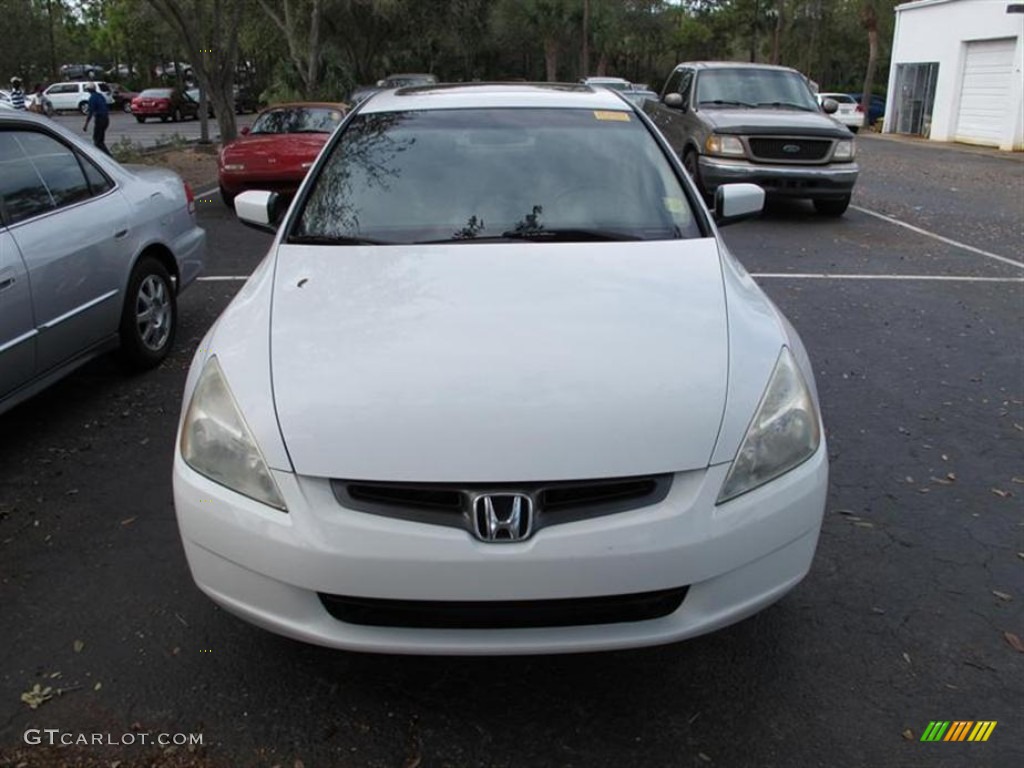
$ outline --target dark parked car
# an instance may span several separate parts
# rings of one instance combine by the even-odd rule
[[[138,92],[132,91],[117,83],[110,83],[111,92],[114,102],[113,108],[131,114],[131,105],[132,101],[138,94]]]
[[[139,123],[144,123],[147,118],[154,117],[164,122],[171,120],[177,122],[190,118],[197,118],[200,105],[179,88],[147,88],[131,101],[131,111]]]
[[[854,160],[854,135],[825,112],[835,112],[835,102],[827,101],[827,108],[819,105],[804,75],[793,69],[778,66],[728,62],[691,62],[678,65],[669,76],[657,101],[647,100],[643,108],[662,132],[703,194],[712,198],[720,186],[737,181],[760,185],[769,196],[811,199],[819,214],[840,217],[849,205],[859,169]]]

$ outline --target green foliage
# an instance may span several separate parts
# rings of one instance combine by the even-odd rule
[[[573,81],[581,75],[583,0],[321,0],[320,32],[313,87],[308,86],[312,0],[288,0],[298,47],[293,51],[285,34],[257,0],[180,0],[180,6],[205,14],[217,3],[225,12],[241,7],[238,60],[244,67],[235,76],[273,100],[311,95],[331,100],[342,98],[357,84],[369,84],[395,71],[430,71],[447,81],[527,79],[542,80],[553,63],[558,78]],[[779,63],[796,67],[828,89],[857,90],[862,87],[869,52],[861,11],[869,5],[876,11],[879,31],[878,79],[884,84],[889,60],[895,0],[589,0],[589,73],[603,72],[660,87],[671,66],[683,60],[706,59],[771,60],[779,10],[784,15],[779,30]],[[28,85],[55,79],[54,67],[64,63],[129,64],[139,73],[121,81],[136,89],[152,84],[154,66],[169,61],[189,61],[188,46],[149,0],[0,0],[5,42],[0,48],[0,81],[19,73]],[[282,19],[285,0],[266,0]]]

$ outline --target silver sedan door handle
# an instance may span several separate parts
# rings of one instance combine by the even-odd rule
[[[114,237],[116,239],[121,239],[125,237],[128,233],[128,229],[123,229],[115,232]]]
[[[15,284],[16,280],[16,276],[11,276],[4,278],[0,278],[0,291],[6,290]]]

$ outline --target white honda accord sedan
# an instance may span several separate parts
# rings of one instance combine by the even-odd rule
[[[666,142],[645,116],[614,92],[584,85],[503,85],[422,86],[381,93],[362,103],[333,134],[283,217],[272,192],[249,191],[235,198],[240,219],[278,233],[267,256],[200,345],[187,380],[173,471],[175,505],[188,562],[198,586],[222,607],[263,628],[311,643],[352,650],[424,654],[509,654],[577,652],[661,644],[699,635],[743,619],[779,599],[807,574],[815,551],[826,497],[827,453],[811,365],[796,332],[726,249],[715,227],[759,212],[764,192],[749,184],[722,187],[710,214]]]

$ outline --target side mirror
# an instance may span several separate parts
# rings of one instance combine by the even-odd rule
[[[714,217],[717,225],[723,226],[756,216],[763,210],[765,195],[764,189],[755,184],[745,183],[724,184],[716,190],[714,202]]]
[[[386,81],[382,79],[383,80],[378,80],[376,84],[378,88],[379,87],[383,87],[386,85]]]
[[[684,102],[681,94],[673,92],[666,94],[663,98],[663,102],[666,106],[677,109],[684,109]]]
[[[241,136],[246,136],[250,134],[251,130],[249,126],[245,126],[241,128],[239,132]]]
[[[242,224],[263,231],[272,233],[276,232],[283,214],[282,199],[278,193],[260,190],[251,190],[240,193],[234,200],[234,205],[237,217]]]
[[[834,114],[838,109],[839,104],[835,100],[830,98],[826,98],[822,103],[822,110],[827,114]]]

